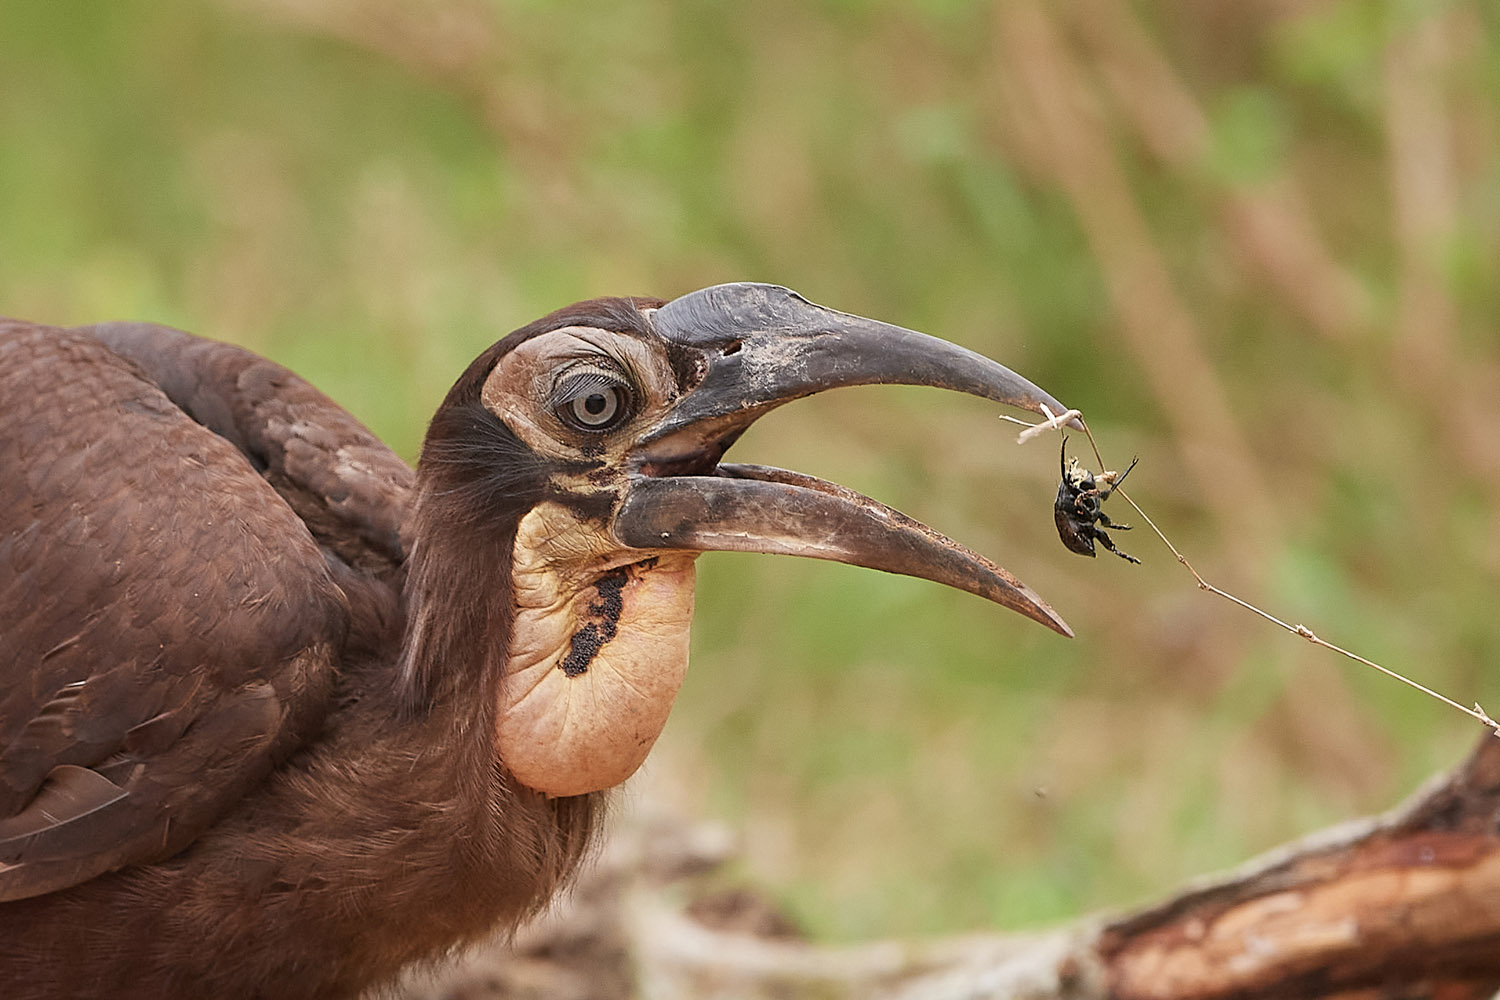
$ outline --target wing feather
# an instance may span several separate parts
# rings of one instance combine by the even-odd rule
[[[185,847],[314,733],[329,710],[336,673],[351,641],[367,649],[373,640],[350,630],[392,618],[409,469],[347,414],[301,380],[248,352],[162,328],[124,325],[73,331],[0,321],[0,901],[55,891],[129,864],[170,855]],[[379,614],[362,606],[379,595]]]
[[[172,328],[140,323],[112,323],[85,329],[120,355],[135,361],[166,396],[193,418],[234,444],[270,482],[320,541],[352,566],[386,576],[398,570],[404,561],[400,532],[414,479],[413,470],[357,420],[296,374],[245,349],[192,336]]]

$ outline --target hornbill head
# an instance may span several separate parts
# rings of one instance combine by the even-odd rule
[[[654,300],[600,300],[565,309],[502,340],[478,359],[456,385],[432,422],[419,468],[418,533],[408,585],[407,675],[416,680],[453,656],[431,609],[456,560],[476,573],[509,578],[509,608],[485,613],[472,589],[446,598],[488,635],[500,677],[495,739],[499,758],[520,783],[551,796],[577,795],[613,787],[635,772],[660,732],[686,670],[695,558],[709,549],[777,553],[826,559],[934,580],[1002,604],[1067,636],[1072,632],[1047,604],[1003,568],[903,514],[841,486],[780,469],[719,463],[726,450],[755,419],[783,403],[834,387],[880,383],[932,385],[1039,412],[1066,408],[1035,385],[994,361],[931,336],[818,306],[783,287],[741,283],[707,288],[665,303]],[[423,551],[448,537],[442,568]]]

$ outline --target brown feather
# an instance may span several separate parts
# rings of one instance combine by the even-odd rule
[[[517,784],[494,755],[493,736],[511,610],[505,596],[516,522],[537,491],[525,451],[467,406],[494,360],[515,343],[560,322],[640,325],[639,301],[612,300],[552,316],[507,338],[474,363],[434,419],[418,477],[354,419],[295,375],[245,351],[163,328],[124,323],[73,331],[0,323],[0,526],[0,818],[16,843],[1,849],[0,970],[7,1000],[61,997],[347,997],[391,977],[403,966],[518,922],[546,901],[583,857],[603,806],[599,795],[549,799]]]

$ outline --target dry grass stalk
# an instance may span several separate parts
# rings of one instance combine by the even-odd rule
[[[1274,175],[1252,183],[1216,186],[1205,195],[1217,201],[1227,235],[1243,260],[1258,268],[1269,288],[1316,331],[1331,339],[1349,341],[1366,327],[1370,304],[1361,284],[1333,255],[1324,241],[1295,177],[1283,167]],[[1088,47],[1108,96],[1153,156],[1184,177],[1190,190],[1200,187],[1210,144],[1208,117],[1129,6],[1116,0],[1086,0],[1064,8],[1072,14],[1070,21]]]
[[[1417,378],[1428,385],[1445,377],[1452,367],[1456,314],[1441,268],[1441,253],[1454,233],[1458,207],[1457,182],[1452,155],[1454,122],[1442,88],[1445,72],[1451,63],[1449,37],[1452,19],[1440,11],[1420,16],[1410,30],[1394,38],[1387,48],[1385,66],[1385,120],[1396,249],[1398,253],[1396,338],[1403,369],[1414,369]]]

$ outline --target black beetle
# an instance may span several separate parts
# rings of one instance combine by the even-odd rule
[[[1112,522],[1101,506],[1122,482],[1136,464],[1135,458],[1122,473],[1103,472],[1097,477],[1087,469],[1080,468],[1076,458],[1070,464],[1066,456],[1066,438],[1064,438],[1060,458],[1062,476],[1054,506],[1054,518],[1060,539],[1070,551],[1091,557],[1096,555],[1095,540],[1111,552],[1132,563],[1139,564],[1140,560],[1118,549],[1103,529],[1130,530],[1130,525]]]

